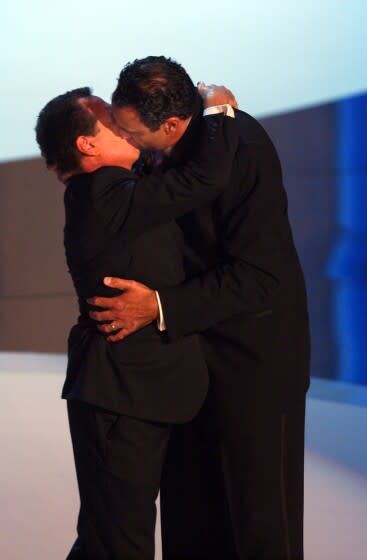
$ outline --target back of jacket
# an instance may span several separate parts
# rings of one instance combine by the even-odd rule
[[[64,237],[67,261],[79,299],[81,317],[79,323],[72,329],[69,339],[69,362],[63,397],[79,399],[130,416],[165,422],[182,422],[191,419],[199,409],[205,397],[208,383],[207,369],[197,337],[190,335],[172,342],[152,324],[119,342],[109,343],[88,318],[87,298],[96,295],[112,296],[111,290],[103,287],[103,276],[115,276],[139,281],[159,290],[172,285],[180,284],[184,279],[182,233],[172,220],[194,209],[205,207],[217,197],[227,183],[230,175],[233,158],[238,146],[239,134],[236,120],[221,114],[204,117],[199,124],[200,131],[191,147],[196,149],[189,161],[177,169],[138,178],[132,173],[120,167],[103,167],[92,173],[73,176],[65,192],[66,221]]]
[[[249,405],[260,402],[280,404],[304,395],[309,383],[310,344],[306,293],[303,275],[293,240],[288,218],[286,193],[283,186],[281,167],[275,148],[261,125],[252,116],[237,110],[236,118],[240,128],[240,144],[233,163],[231,178],[226,189],[211,207],[185,216],[179,222],[185,237],[187,275],[192,278],[180,287],[161,289],[160,294],[168,330],[172,339],[194,332],[200,332],[212,386],[218,398],[227,394],[226,402],[234,402],[229,396]],[[180,144],[176,146],[171,162],[174,166],[189,156],[191,142],[196,133],[197,121],[201,118],[198,113]]]
[[[110,296],[115,293],[103,286],[103,277],[107,275],[137,280],[157,289],[180,282],[184,279],[182,233],[175,222],[157,226],[145,232],[127,237],[123,228],[107,228],[105,219],[109,203],[106,186],[117,180],[129,180],[132,174],[121,168],[102,168],[95,173],[76,176],[70,183],[65,193],[66,224],[64,234],[65,248],[68,265],[79,300],[80,316],[78,324],[72,328],[69,338],[69,358],[66,382],[63,389],[63,398],[81,400],[123,414],[157,421],[178,422],[189,420],[198,409],[206,393],[207,387],[207,371],[197,337],[189,336],[172,343],[153,324],[117,343],[108,342],[103,334],[98,332],[93,321],[89,320],[86,299],[94,295]],[[125,201],[127,214],[130,200],[128,196]]]

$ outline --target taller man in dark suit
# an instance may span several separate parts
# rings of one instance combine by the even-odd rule
[[[177,429],[171,438],[166,471],[161,485],[162,535],[165,560],[197,559],[280,560],[303,560],[303,483],[305,395],[309,382],[309,329],[304,279],[290,229],[280,163],[273,144],[259,122],[239,110],[236,114],[242,138],[233,163],[231,178],[227,188],[210,208],[186,215],[179,222],[185,237],[187,260],[187,279],[180,284],[158,290],[167,334],[172,341],[194,332],[199,333],[210,375],[209,391],[203,408],[191,424]],[[162,150],[167,154],[163,168],[174,167],[189,157],[201,120],[201,102],[198,96],[189,126],[173,143],[161,136],[162,124],[169,114],[165,101],[173,87],[179,99],[178,80],[182,88],[195,87],[181,66],[163,57],[148,57],[127,65],[122,71],[113,98],[113,114],[120,127],[137,146]],[[122,295],[111,298],[92,298],[90,302],[106,310],[90,314],[96,321],[112,321],[122,329],[116,335],[108,323],[99,327],[112,340],[119,340],[158,317],[160,312],[153,292],[139,283],[110,278],[106,284],[125,290]]]
[[[48,165],[66,182],[64,242],[67,261],[79,302],[80,316],[69,337],[68,368],[62,396],[68,400],[68,411],[81,503],[78,527],[78,540],[69,557],[87,560],[154,560],[155,504],[172,424],[189,421],[198,411],[206,395],[208,382],[207,370],[197,336],[191,335],[170,342],[152,323],[126,340],[111,345],[98,331],[88,315],[86,299],[96,292],[104,293],[102,279],[109,272],[148,282],[158,290],[184,280],[182,234],[173,219],[214,199],[228,182],[232,162],[238,143],[238,130],[232,109],[229,105],[216,107],[216,115],[209,115],[202,120],[200,137],[192,158],[179,168],[144,177],[137,176],[131,168],[140,153],[116,130],[107,105],[86,87],[65,93],[50,101],[40,113],[36,129],[38,142]],[[179,118],[174,116],[166,121],[167,135],[174,135],[188,124],[178,105]],[[203,90],[206,107],[222,103],[223,96],[208,96]],[[216,88],[227,100],[225,88]]]

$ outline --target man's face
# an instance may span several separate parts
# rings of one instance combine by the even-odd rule
[[[96,133],[93,139],[103,165],[115,165],[130,168],[133,163],[138,159],[140,151],[128,141],[126,135],[122,134],[120,129],[116,125],[111,113],[111,106],[99,98],[94,96],[87,99],[85,103],[90,110],[94,113],[97,118],[96,129]]]
[[[165,150],[173,145],[172,138],[167,132],[167,128],[166,123],[163,123],[158,130],[153,132],[146,126],[142,122],[137,111],[131,107],[125,107],[119,108],[112,105],[112,112],[115,122],[121,133],[125,135],[128,141],[138,148],[140,149]]]

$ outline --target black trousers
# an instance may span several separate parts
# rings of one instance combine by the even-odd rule
[[[158,494],[162,470],[171,429],[170,425],[143,421],[114,413],[71,399],[67,405],[81,504],[78,522],[78,539],[68,557],[69,559],[88,560],[154,560],[154,537],[156,517],[155,501]]]
[[[282,407],[264,406],[259,398],[244,404],[218,400],[209,393],[206,403],[197,417],[190,424],[174,427],[170,441],[161,484],[161,511],[163,556],[165,560],[303,560],[303,486],[304,464],[304,426],[305,402],[303,398]]]

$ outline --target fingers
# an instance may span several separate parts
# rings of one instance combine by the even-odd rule
[[[112,301],[110,301],[114,298],[109,298],[99,297],[95,296],[97,297],[87,298],[87,303],[96,307],[104,308],[108,309],[113,306],[112,305]]]
[[[238,104],[236,99],[234,95],[231,90],[224,86],[216,86],[215,84],[211,84],[207,87],[213,91],[213,95],[218,94],[222,95],[226,100],[226,102],[236,109],[238,108]]]
[[[122,328],[122,326],[118,321],[114,320],[109,323],[97,323],[96,325],[98,330],[101,332],[105,334],[109,334],[114,333]]]
[[[209,107],[214,105],[218,105],[229,104],[234,108],[238,109],[238,103],[232,91],[223,85],[209,84],[208,85],[203,82],[198,82],[198,91],[202,98],[203,99],[204,107]]]
[[[115,342],[119,341],[123,339],[133,332],[135,331],[130,332],[126,329],[123,328],[114,334],[107,337],[106,340],[110,342]]]
[[[121,290],[126,290],[132,287],[136,282],[129,280],[122,279],[113,277],[104,277],[104,284],[112,288],[117,288]],[[87,303],[88,303],[97,307],[101,307],[109,309],[111,307],[115,305],[115,298],[97,297],[87,298]]]
[[[104,284],[110,287],[117,288],[122,289],[120,290],[125,290],[130,287],[134,284],[134,281],[113,277],[105,277],[104,280]]]
[[[120,323],[122,322],[114,320],[109,323],[96,324],[98,331],[106,335],[106,340],[109,341],[115,342],[122,339],[138,330],[138,327],[134,322],[127,326]]]
[[[232,99],[229,104],[234,108],[237,109],[239,108],[238,103],[235,97],[233,95]]]
[[[204,81],[199,81],[197,84],[197,88],[200,95],[202,96],[206,93],[207,89],[207,87]]]
[[[117,321],[113,321],[109,323],[100,324],[96,324],[98,331],[106,335],[106,340],[110,342],[115,342],[121,340],[133,332],[135,332],[134,329],[128,329],[119,324]]]
[[[90,311],[89,314],[90,318],[96,321],[112,321],[115,317],[116,319],[116,311],[105,310],[103,311]]]

